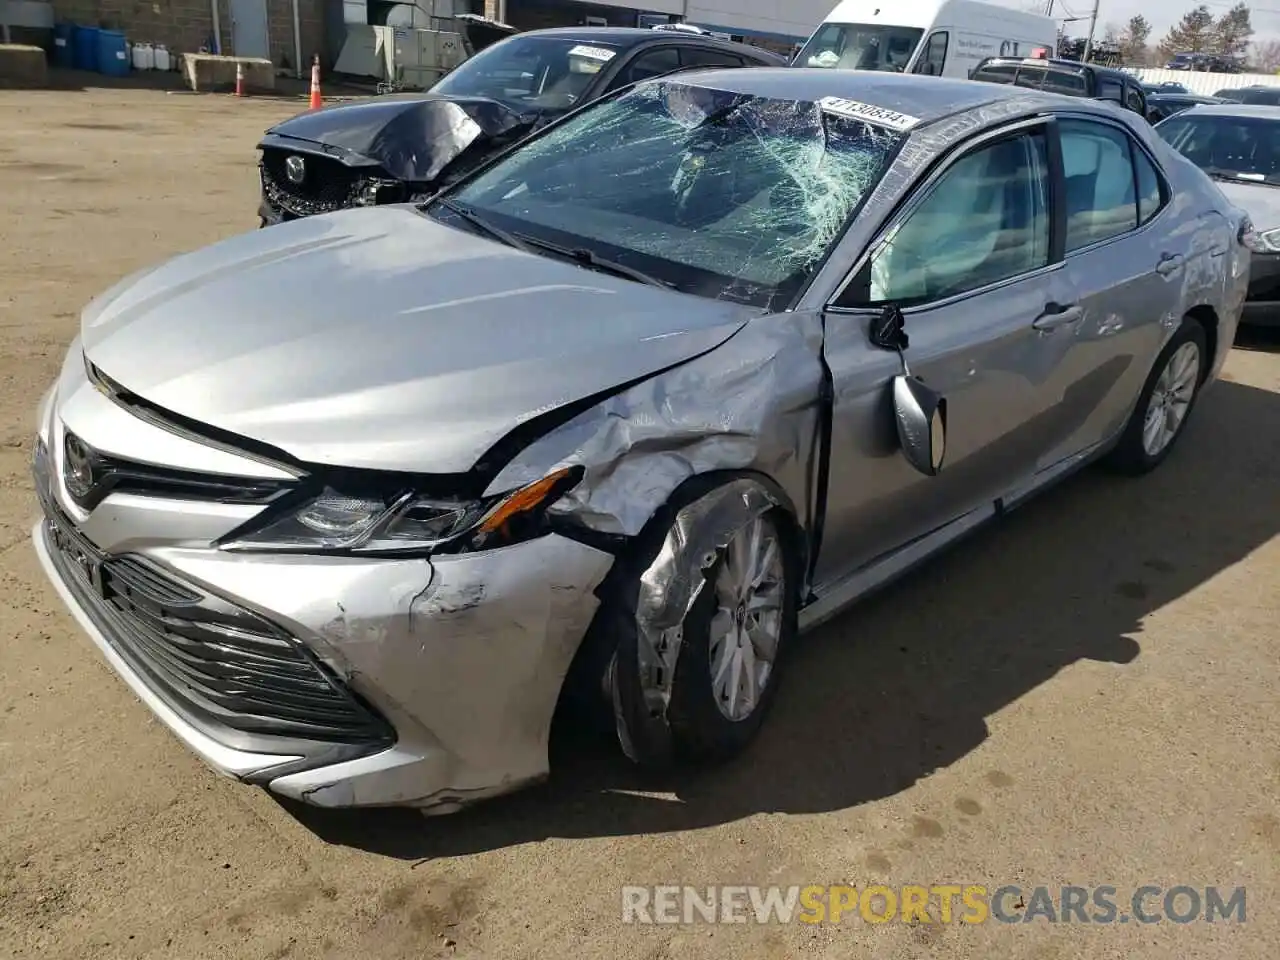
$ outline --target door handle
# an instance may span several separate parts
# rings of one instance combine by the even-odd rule
[[[1032,322],[1032,328],[1042,332],[1050,332],[1062,327],[1078,323],[1083,318],[1084,310],[1077,305],[1065,306],[1055,303],[1046,304],[1044,312]]]
[[[1176,254],[1171,254],[1167,253],[1162,255],[1156,267],[1156,271],[1162,276],[1167,277],[1180,270],[1184,267],[1185,260],[1183,256]]]

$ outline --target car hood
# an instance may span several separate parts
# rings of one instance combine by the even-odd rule
[[[1218,187],[1231,202],[1248,214],[1256,229],[1260,232],[1280,228],[1280,186],[1236,181],[1214,180]]]
[[[429,473],[463,473],[474,467],[486,451],[517,425],[569,403],[606,393],[702,354],[728,339],[757,309],[659,289],[518,250],[434,221],[406,204],[305,218],[230,238],[126,279],[88,306],[82,318],[82,340],[87,360],[124,389],[167,411],[274,447],[305,463]]]
[[[478,155],[530,132],[539,120],[538,112],[521,113],[496,100],[477,97],[447,97],[428,93],[383,96],[302,113],[268,129],[259,147],[287,147],[291,140],[322,149],[345,160],[370,160],[384,169],[388,175],[407,182],[430,183],[463,154]]]

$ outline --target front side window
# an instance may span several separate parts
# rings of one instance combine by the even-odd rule
[[[1117,103],[1123,103],[1123,85],[1113,77],[1098,77],[1097,84],[1097,97],[1100,99],[1113,101]]]
[[[683,66],[697,66],[735,68],[743,66],[743,60],[739,57],[719,51],[697,47],[686,47],[681,52],[681,61]]]
[[[1041,88],[1043,91],[1057,93],[1070,96],[1086,96],[1086,85],[1083,77],[1077,73],[1073,73],[1060,70],[1048,70]]]
[[[679,49],[675,47],[664,47],[639,54],[618,76],[615,85],[620,86],[663,75],[681,67]]]
[[[1066,252],[1070,252],[1133,230],[1137,225],[1137,208],[1135,190],[1135,176],[1128,135],[1107,124],[1063,120],[1060,127],[1067,220],[1066,229]]]
[[[949,39],[948,31],[937,31],[930,36],[923,53],[916,65],[913,72],[919,74],[934,76],[942,76],[944,68]]]
[[[1180,113],[1156,127],[1158,134],[1176,150],[1211,176],[1219,179],[1280,185],[1280,119],[1256,117]]]
[[[850,300],[840,305],[860,305],[925,303],[968,292],[1048,265],[1050,234],[1047,149],[1043,132],[1014,136],[978,149],[956,161],[930,189],[928,195],[875,251],[867,267],[849,289]]]
[[[1129,85],[1126,91],[1126,104],[1127,108],[1142,115],[1146,113],[1146,106],[1144,96],[1142,90],[1135,85]]]
[[[1008,64],[990,64],[980,68],[974,72],[971,79],[978,81],[1012,84],[1017,71],[1016,65]]]
[[[856,118],[839,106],[752,96],[711,89],[673,79],[646,82],[616,99],[600,101],[517,149],[445,195],[447,200],[516,236],[570,250],[586,250],[645,273],[683,292],[774,309],[786,304],[804,286],[896,154],[902,135]],[[451,223],[447,204],[431,204],[427,213]]]
[[[1046,76],[1046,68],[1042,66],[1036,66],[1024,65],[1018,69],[1014,82],[1018,86],[1036,90],[1041,89]]]
[[[825,23],[819,28],[802,49],[796,60],[798,66],[897,72],[903,72],[923,37],[924,31],[919,28],[880,24],[853,24]]]
[[[432,93],[463,97],[476,96],[524,106],[555,110],[568,110],[580,100],[599,72],[618,55],[617,49],[601,42],[588,44],[560,38],[516,35],[486,48],[465,61],[431,88]]]

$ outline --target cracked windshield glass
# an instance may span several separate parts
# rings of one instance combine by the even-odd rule
[[[480,96],[520,105],[552,110],[567,110],[578,101],[596,76],[616,55],[617,51],[608,45],[544,37],[520,37],[516,36],[486,49],[466,61],[432,87],[432,93],[451,96]]]
[[[794,62],[800,66],[892,72],[903,72],[923,35],[924,29],[892,25],[825,23],[808,41]]]
[[[1205,171],[1220,178],[1280,185],[1280,117],[1201,116],[1197,117],[1178,117],[1160,125],[1158,132],[1172,147]]]
[[[606,259],[683,292],[782,310],[801,289],[882,174],[902,135],[814,102],[766,98],[667,81],[644,84],[621,97],[592,106],[483,172],[430,208],[432,215],[448,220],[460,210],[513,239],[557,247],[575,260]]]

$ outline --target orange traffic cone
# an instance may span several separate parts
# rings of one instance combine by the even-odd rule
[[[235,97],[244,97],[244,72],[242,63],[237,63],[236,68]]]
[[[310,109],[319,109],[322,105],[322,99],[320,81],[320,66],[318,54],[314,57],[311,74],[310,101]]]

